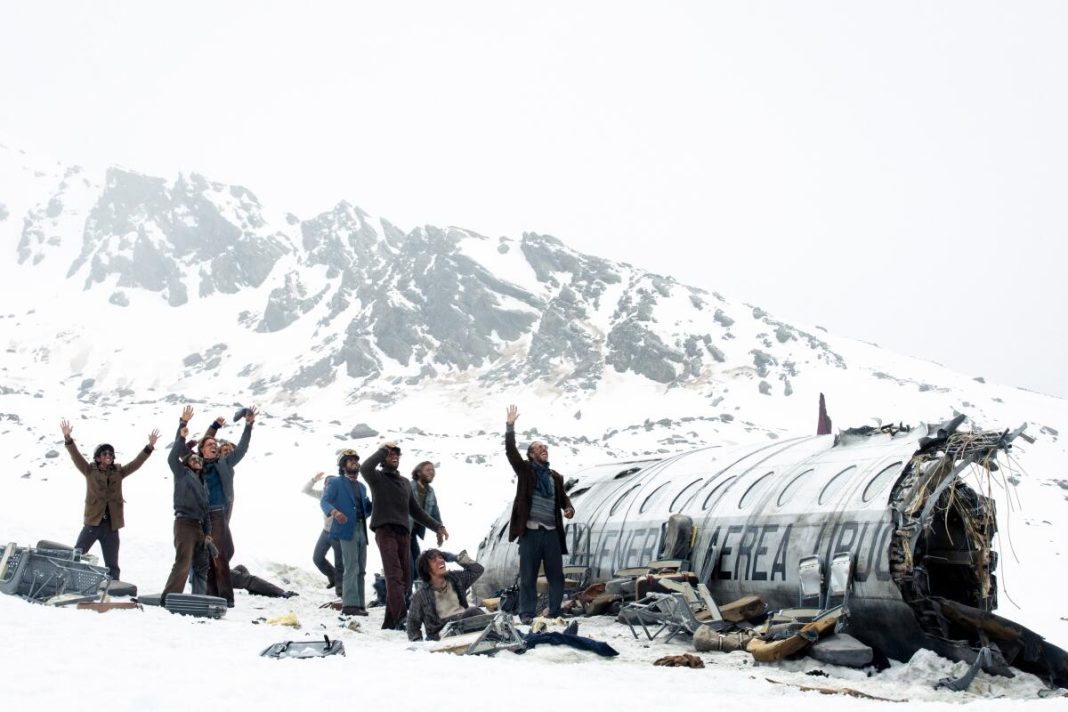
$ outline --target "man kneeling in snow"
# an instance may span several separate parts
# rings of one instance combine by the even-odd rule
[[[417,573],[424,584],[413,594],[407,616],[406,628],[409,639],[414,641],[423,639],[421,627],[426,628],[426,639],[438,641],[440,632],[448,622],[484,613],[480,608],[467,606],[466,590],[484,573],[484,567],[469,557],[466,550],[457,555],[429,548],[419,556],[416,566]],[[447,562],[456,562],[462,567],[462,571],[447,571]]]

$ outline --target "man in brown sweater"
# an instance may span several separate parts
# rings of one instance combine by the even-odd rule
[[[124,525],[122,482],[125,478],[140,468],[152,453],[160,432],[154,429],[148,438],[148,443],[132,461],[125,466],[114,463],[115,453],[113,446],[104,442],[95,449],[92,463],[88,462],[78,450],[71,436],[73,426],[65,419],[60,422],[66,449],[76,467],[86,479],[86,491],[83,526],[74,547],[86,553],[95,542],[100,542],[105,564],[113,581],[120,578],[118,555],[120,542],[119,531]]]

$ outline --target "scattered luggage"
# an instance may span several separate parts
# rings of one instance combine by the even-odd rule
[[[226,599],[220,597],[197,594],[173,593],[167,594],[165,602],[161,603],[161,594],[155,594],[138,597],[138,602],[147,605],[162,606],[171,612],[184,615],[217,619],[221,618],[226,614],[228,607]]]
[[[812,645],[808,652],[809,656],[821,662],[853,668],[862,668],[872,663],[874,657],[872,648],[846,633],[838,633],[819,640]]]
[[[274,644],[263,650],[260,656],[278,659],[287,658],[299,658],[297,659],[324,657],[335,655],[345,655],[345,650],[343,642],[339,640],[332,641],[324,635],[324,641],[286,641]]]

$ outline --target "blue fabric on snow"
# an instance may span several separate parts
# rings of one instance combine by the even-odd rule
[[[539,644],[560,645],[569,646],[578,649],[593,652],[604,657],[616,657],[619,653],[606,643],[589,638],[581,636],[557,632],[546,632],[542,633],[531,633],[524,636],[524,641],[527,648],[532,648]]]

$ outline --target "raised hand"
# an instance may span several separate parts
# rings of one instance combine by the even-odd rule
[[[70,439],[72,430],[72,427],[68,420],[64,419],[61,422],[61,428],[63,435],[65,439]]]
[[[252,425],[254,422],[257,414],[257,410],[255,406],[249,406],[246,410],[245,420],[247,425]]]
[[[318,472],[314,477],[314,481],[318,481],[322,479],[325,475],[325,473],[323,472]]]
[[[226,424],[226,418],[221,416],[216,418],[214,422],[217,430],[222,427]]]
[[[516,405],[509,405],[507,409],[506,416],[506,425],[514,425],[518,417],[518,410]]]
[[[160,435],[159,429],[154,429],[148,437],[148,443],[153,449]]]
[[[380,449],[392,449],[398,447],[394,441],[385,441],[380,445]]]
[[[181,419],[187,423],[191,421],[194,413],[192,406],[187,405],[183,409]]]

